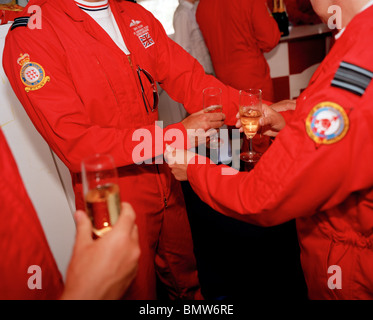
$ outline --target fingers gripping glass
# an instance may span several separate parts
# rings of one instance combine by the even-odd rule
[[[153,112],[157,109],[159,100],[159,98],[156,84],[150,73],[143,69],[138,66],[137,67],[137,73],[138,75],[141,88],[142,96],[146,111],[149,113],[149,109],[152,113]],[[149,85],[145,87],[144,86],[141,75],[142,73],[148,81]],[[146,93],[148,93],[149,89],[148,90],[149,87],[152,92],[153,101],[149,101],[148,97],[150,96]]]

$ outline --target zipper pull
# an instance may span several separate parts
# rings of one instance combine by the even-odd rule
[[[164,196],[165,209],[166,208],[168,207],[167,201],[167,198]]]
[[[130,55],[126,55],[130,65],[133,70],[133,65],[132,60]]]

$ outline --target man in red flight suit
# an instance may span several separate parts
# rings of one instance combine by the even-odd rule
[[[0,184],[0,215],[1,219],[0,232],[0,253],[2,260],[0,267],[0,299],[32,300],[37,299],[49,300],[60,299],[119,299],[128,287],[136,274],[137,261],[139,256],[138,233],[134,223],[135,213],[129,204],[123,204],[120,218],[108,236],[98,241],[92,240],[92,225],[86,214],[80,210],[75,213],[75,218],[77,226],[77,233],[72,257],[70,261],[65,286],[48,244],[37,215],[24,187],[15,162],[0,127],[0,171],[1,175]],[[115,276],[111,271],[116,269]]]
[[[264,226],[273,226],[296,217],[298,235],[301,248],[301,262],[308,288],[308,294],[310,299],[373,299],[373,169],[371,161],[373,154],[373,132],[372,128],[373,114],[372,102],[373,96],[373,46],[370,40],[373,29],[373,1],[363,0],[356,1],[342,0],[312,0],[313,8],[325,22],[329,19],[328,7],[338,4],[342,10],[342,16],[337,17],[345,28],[330,52],[315,73],[308,87],[297,100],[297,107],[291,119],[276,138],[273,144],[251,172],[228,176],[221,176],[221,167],[213,165],[172,165],[174,174],[181,180],[187,177],[196,193],[213,208],[230,217]],[[199,160],[191,153],[187,153],[188,159]]]
[[[237,91],[225,86],[213,77],[205,75],[202,66],[179,46],[169,39],[160,23],[147,11],[137,4],[124,1],[109,1],[109,5],[129,53],[122,51],[99,25],[71,0],[52,1],[48,0],[30,1],[29,5],[40,5],[42,16],[42,29],[31,29],[27,27],[27,18],[17,20],[13,25],[6,39],[3,60],[4,69],[15,92],[37,129],[54,151],[71,170],[77,209],[84,209],[80,172],[80,164],[82,159],[95,153],[107,153],[112,155],[118,168],[120,179],[121,200],[130,202],[136,210],[141,250],[141,254],[137,276],[126,297],[133,299],[156,299],[156,273],[167,288],[171,298],[197,299],[201,296],[190,230],[180,184],[175,180],[167,166],[158,158],[150,164],[136,164],[141,157],[133,154],[139,141],[134,138],[141,127],[156,142],[145,140],[145,151],[150,151],[150,158],[163,155],[164,145],[163,138],[170,139],[174,132],[182,132],[187,140],[186,129],[208,124],[207,128],[222,126],[224,115],[211,115],[207,118],[202,113],[193,115],[179,123],[163,129],[154,123],[159,117],[149,75],[162,86],[174,100],[183,103],[189,113],[199,111],[202,107],[202,91],[205,87],[218,86],[224,90],[224,112],[228,123],[234,124],[238,101]],[[187,142],[177,140],[182,149]],[[143,86],[146,93],[140,92]]]
[[[280,38],[280,34],[278,26],[275,20],[271,16],[264,0],[234,0],[230,1],[220,0],[201,0],[197,9],[196,18],[210,53],[214,69],[216,73],[216,77],[224,83],[238,89],[246,89],[253,88],[262,89],[264,99],[274,102],[273,87],[268,64],[262,52],[270,52],[278,43]]]

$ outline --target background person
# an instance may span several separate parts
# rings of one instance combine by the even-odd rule
[[[273,86],[268,64],[263,55],[264,52],[268,52],[275,48],[280,39],[280,32],[277,24],[271,15],[264,0],[234,0],[230,1],[220,0],[200,0],[197,10],[196,17],[211,57],[216,76],[220,80],[224,83],[237,89],[246,89],[253,88],[263,90],[263,99],[274,102]]]

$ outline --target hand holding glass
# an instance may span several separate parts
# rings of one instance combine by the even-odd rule
[[[203,108],[205,113],[222,113],[222,91],[220,88],[210,87],[209,88],[205,88],[203,91]],[[220,138],[219,140],[218,134],[215,134],[210,136],[210,140],[208,144],[206,145],[211,149],[216,149],[219,147],[219,143],[222,144],[223,142]]]
[[[120,213],[120,197],[117,171],[112,158],[110,155],[100,154],[96,154],[83,160],[81,165],[82,167],[82,172],[83,190],[86,208],[86,211],[92,222],[94,235],[100,237],[110,230],[117,220]]]
[[[259,120],[262,115],[262,91],[259,89],[250,89],[246,90],[240,90],[239,101],[239,111],[241,123],[246,137],[249,141],[249,152],[242,152],[240,155],[241,160],[247,162],[257,162],[262,154],[256,152],[252,150],[252,139],[256,134],[258,130],[259,126]]]

